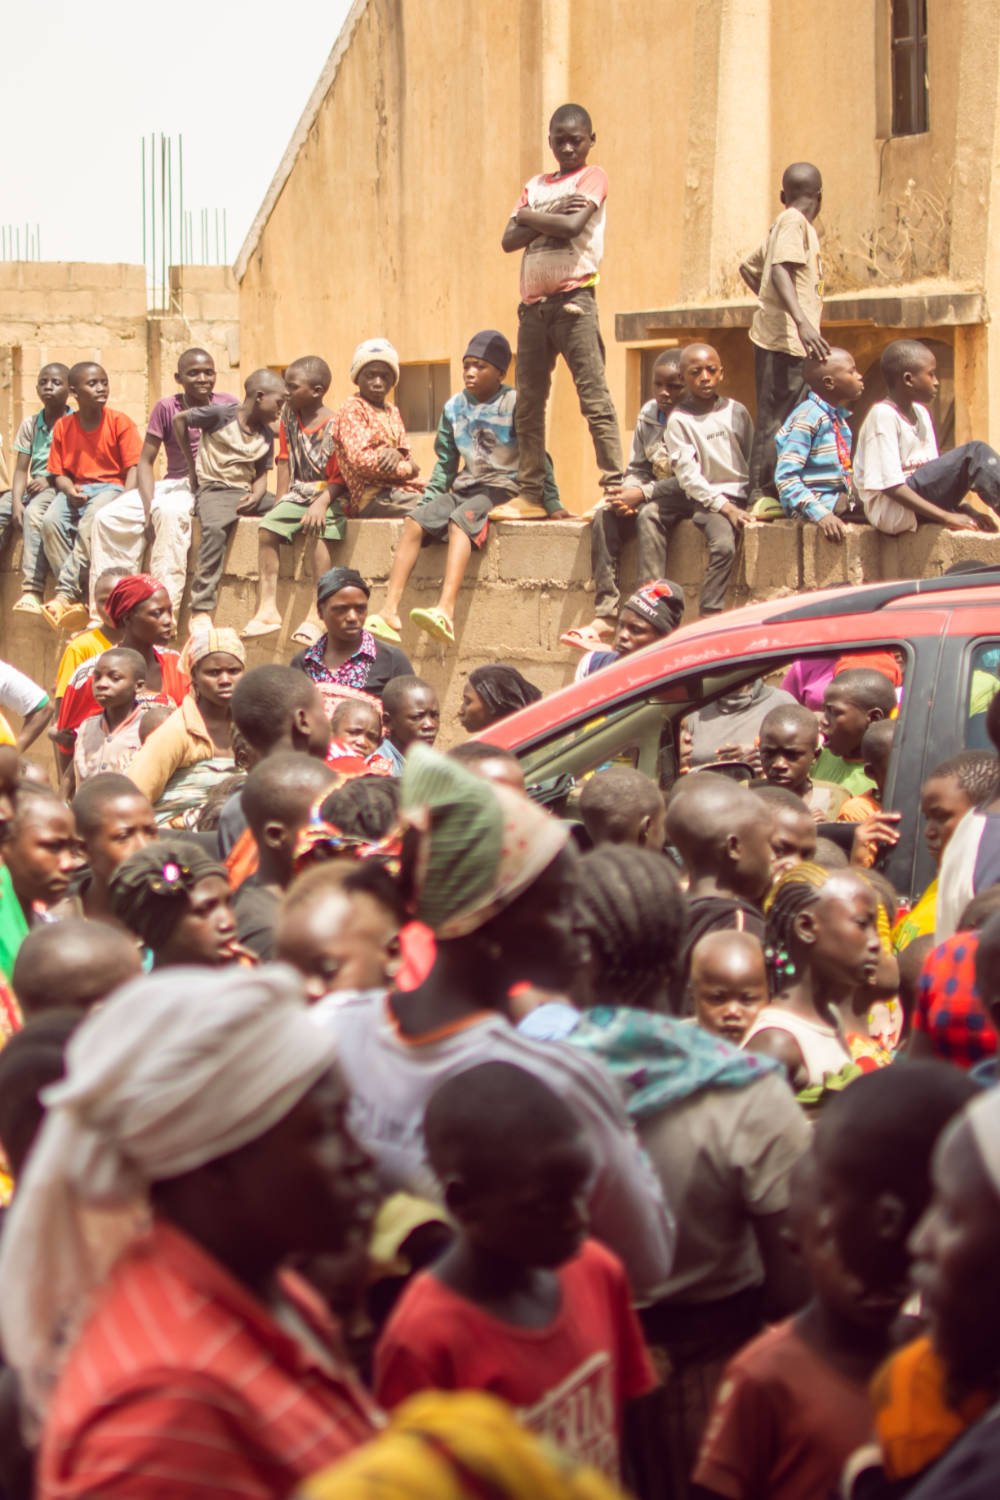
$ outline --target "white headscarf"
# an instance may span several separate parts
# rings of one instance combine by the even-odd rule
[[[350,380],[356,384],[358,376],[367,364],[376,362],[385,363],[392,370],[395,382],[399,381],[400,367],[398,352],[386,338],[378,337],[360,342],[352,356],[350,370]]]
[[[310,1023],[298,974],[276,963],[252,970],[174,967],[129,983],[83,1021],[67,1045],[65,1078],[43,1092],[47,1115],[17,1187],[0,1244],[0,1331],[6,1360],[18,1370],[29,1416],[40,1416],[54,1383],[58,1360],[115,1260],[148,1221],[148,1185],[186,1173],[255,1140],[284,1118],[331,1066],[335,1052],[329,1036]]]

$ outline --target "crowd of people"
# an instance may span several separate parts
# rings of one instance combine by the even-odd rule
[[[21,611],[68,635],[51,691],[0,663],[0,702],[20,717],[0,751],[0,1496],[306,1496],[321,1500],[614,1500],[807,1500],[839,1493],[860,1500],[985,1500],[1000,1475],[1000,1321],[990,1293],[1000,1242],[1000,697],[995,674],[974,687],[989,749],[964,751],[936,765],[921,787],[919,816],[936,877],[911,907],[877,867],[917,809],[885,806],[905,664],[889,650],[812,657],[704,703],[683,722],[680,775],[664,786],[621,759],[559,786],[536,786],[489,729],[542,696],[514,667],[492,662],[469,673],[458,719],[467,739],[440,753],[440,703],[400,648],[401,599],[422,545],[448,542],[442,595],[412,621],[447,645],[466,563],[502,506],[563,514],[543,435],[549,376],[557,354],[568,362],[593,436],[605,496],[592,516],[596,617],[571,633],[582,677],[665,639],[682,622],[684,592],[665,575],[672,524],[694,518],[709,546],[701,613],[722,610],[740,528],[778,509],[838,540],[853,520],[897,531],[922,521],[993,530],[997,456],[977,443],[938,458],[924,403],[934,395],[933,355],[909,339],[885,350],[886,401],[871,407],[852,458],[847,415],[862,386],[851,357],[822,338],[817,169],[799,163],[784,174],[781,216],[742,272],[756,293],[757,419],[722,395],[719,356],[702,343],[660,357],[625,466],[603,367],[595,298],[607,190],[586,111],[567,104],[550,123],[558,170],[530,180],[502,239],[523,253],[516,390],[503,383],[512,349],[495,329],[475,334],[437,436],[438,465],[424,487],[391,395],[399,359],[384,339],[359,345],[350,370],[358,394],[331,412],[328,367],[315,356],[249,377],[243,402],[215,393],[212,359],[192,348],[178,362],[179,393],[156,402],[145,438],[107,406],[107,376],[92,363],[40,372],[41,411],[22,429],[7,521],[24,529]],[[315,600],[290,663],[247,668],[246,639],[277,631],[278,550],[300,532],[312,539]],[[242,633],[213,621],[228,535],[240,515],[260,515],[260,600]],[[369,581],[332,555],[348,516],[404,520],[385,602],[371,614]],[[173,644],[195,514],[201,525],[184,649]],[[640,585],[622,599],[621,548],[635,526]],[[275,422],[279,429],[277,497],[267,495]],[[48,730],[55,765],[27,753]]]

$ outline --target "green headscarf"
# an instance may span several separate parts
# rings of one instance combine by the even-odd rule
[[[441,938],[454,938],[475,931],[522,894],[549,866],[568,841],[569,830],[522,795],[479,778],[458,763],[417,743],[408,751],[401,783],[401,810],[406,821],[420,832],[422,841],[417,872],[417,916]]]

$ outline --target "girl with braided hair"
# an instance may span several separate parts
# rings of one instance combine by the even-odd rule
[[[630,846],[604,845],[580,859],[572,922],[585,956],[573,980],[573,995],[581,1008],[561,1030],[565,1046],[595,1056],[617,1079],[642,1143],[677,1216],[678,1238],[672,1269],[656,1300],[641,1313],[646,1337],[672,1375],[658,1394],[649,1424],[650,1467],[663,1474],[666,1494],[685,1497],[718,1379],[727,1359],[772,1317],[795,1310],[806,1290],[783,1237],[791,1169],[809,1144],[809,1127],[777,1065],[665,1012],[672,976],[685,940],[685,903],[671,865],[663,855]],[[562,1006],[547,1005],[521,1023],[526,1032],[548,1011],[553,1025]]]
[[[786,872],[773,889],[766,904],[765,948],[773,999],[756,1017],[743,1045],[781,1062],[796,1093],[821,1089],[831,1076],[838,1077],[853,1064],[844,1018],[857,1009],[865,1010],[872,999],[883,950],[879,930],[879,900],[871,883],[855,870],[829,870],[805,861]]]

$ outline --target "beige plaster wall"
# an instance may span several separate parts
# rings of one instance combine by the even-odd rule
[[[780,171],[793,158],[816,159],[827,181],[822,231],[830,292],[946,277],[992,292],[998,257],[989,253],[996,162],[1000,8],[980,0],[931,0],[930,20],[931,129],[923,136],[888,141],[888,0],[842,6],[818,29],[813,7],[789,0],[520,0],[505,7],[452,6],[443,25],[437,0],[370,0],[354,9],[350,39],[298,157],[249,258],[241,288],[243,367],[281,363],[307,351],[323,352],[335,370],[333,397],[347,395],[349,353],[359,337],[382,331],[395,340],[404,361],[450,359],[453,390],[466,337],[478,326],[497,325],[514,340],[518,258],[500,253],[499,235],[525,177],[549,166],[545,123],[555,104],[576,97],[591,109],[599,141],[592,158],[609,172],[608,239],[599,293],[611,384],[626,442],[639,400],[637,351],[613,343],[614,313],[745,296],[736,268],[741,255],[762,237],[777,210]],[[596,498],[593,454],[568,375],[559,367],[550,408],[550,445],[568,507],[581,510]],[[965,341],[958,427],[1000,439],[1000,401],[990,355],[996,340],[979,333]],[[731,393],[752,404],[752,365],[744,331],[719,335]],[[417,453],[430,460],[430,435],[416,435]]]

